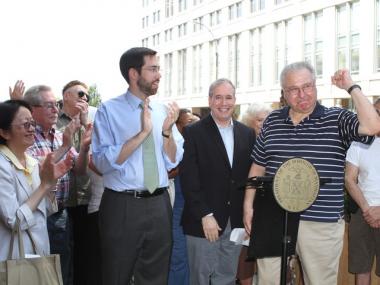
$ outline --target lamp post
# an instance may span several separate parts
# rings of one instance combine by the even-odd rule
[[[194,19],[193,22],[195,24],[197,24],[201,26],[201,27],[205,27],[208,32],[210,33],[212,41],[215,45],[212,46],[215,48],[215,79],[218,79],[218,41],[215,37],[212,31],[209,26],[206,25],[201,22],[197,19]]]

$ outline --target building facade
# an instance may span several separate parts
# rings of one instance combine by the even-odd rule
[[[158,50],[162,72],[161,85],[158,96],[165,101],[176,101],[182,107],[192,108],[198,111],[208,106],[207,94],[210,83],[217,78],[227,77],[236,85],[238,112],[243,111],[249,103],[256,102],[266,103],[276,107],[280,97],[279,74],[286,63],[305,60],[310,62],[315,68],[317,76],[318,97],[325,106],[336,106],[351,107],[351,100],[347,93],[331,85],[330,77],[337,69],[347,68],[371,101],[380,96],[380,0],[239,0],[143,0],[141,40],[142,45]]]

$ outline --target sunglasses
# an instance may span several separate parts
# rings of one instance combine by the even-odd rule
[[[83,91],[78,91],[77,95],[78,93],[79,98],[83,99],[87,102],[89,102],[89,95]],[[85,98],[82,97],[86,96],[85,97]]]
[[[34,129],[36,126],[36,122],[33,120],[29,120],[31,121],[27,121],[23,123],[17,124],[13,124],[11,125],[19,126],[23,126],[26,131],[28,131],[32,125]]]

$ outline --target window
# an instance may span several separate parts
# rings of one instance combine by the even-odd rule
[[[238,18],[242,16],[242,2],[239,2],[229,6],[229,20],[234,20],[232,19]]]
[[[250,0],[250,9],[251,13],[257,12],[265,9],[265,0]]]
[[[172,66],[173,62],[172,57],[172,53],[168,54],[167,53],[164,57],[165,63],[165,68],[164,72],[165,76],[165,95],[168,97],[172,95]]]
[[[254,86],[258,86],[262,84],[262,28],[260,27],[261,28],[256,28],[252,30],[250,30],[249,49],[249,62],[250,66],[249,79],[249,86],[253,87]]]
[[[160,10],[156,10],[158,11],[153,12],[153,24],[156,23],[158,23],[160,20]]]
[[[152,40],[153,46],[159,45],[160,43],[160,34],[159,33],[152,36]]]
[[[210,73],[209,76],[211,81],[214,80],[216,80],[218,77],[219,57],[219,40],[211,40],[209,44],[209,69]]]
[[[204,17],[202,16],[203,17],[195,18],[193,21],[193,32],[202,31],[204,27]]]
[[[186,35],[187,33],[187,23],[182,23],[184,24],[180,24],[178,27],[178,38],[182,38],[181,37]]]
[[[338,69],[345,68],[349,68],[352,74],[357,74],[359,71],[359,45],[360,41],[359,22],[359,2],[350,2],[352,3],[347,3],[336,8],[337,16],[336,28],[337,30],[337,65]]]
[[[220,24],[222,21],[222,10],[218,10],[217,12],[216,10],[216,24]]]
[[[228,37],[228,73],[229,77],[234,84],[235,84],[236,88],[240,87],[240,55],[240,36],[239,34],[235,34],[233,35]]]
[[[171,41],[172,39],[172,32],[173,28],[166,30],[165,33],[165,41],[168,42],[166,41]]]
[[[178,11],[181,12],[185,10],[186,10],[187,6],[187,0],[178,0]]]
[[[216,10],[218,11],[215,11],[209,14],[209,26],[212,27],[212,26],[220,24],[221,22],[220,23],[220,18],[221,10]]]
[[[165,17],[168,17],[173,16],[174,12],[174,9],[173,0],[165,0]]]
[[[322,11],[312,13],[308,14],[303,17],[304,50],[304,60],[308,62],[314,66],[317,78],[323,76],[323,33],[322,29],[323,13]]]
[[[235,4],[230,6],[229,7],[229,20],[231,20],[235,19],[235,12],[236,14],[235,9],[236,8]]]
[[[142,46],[144,47],[148,47],[148,44],[149,40],[150,39],[146,38],[142,40]]]
[[[236,17],[238,18],[242,16],[242,2],[238,2],[237,4],[236,2]]]
[[[186,49],[184,49],[178,51],[178,95],[184,95],[186,91]]]
[[[277,82],[279,81],[280,74],[284,66],[290,62],[293,57],[291,53],[293,50],[293,44],[296,40],[293,38],[294,34],[292,31],[293,27],[293,22],[290,18],[289,20],[282,21],[275,24],[275,70],[274,81]]]
[[[202,45],[197,45],[193,47],[193,66],[192,79],[193,93],[200,93],[202,90]]]

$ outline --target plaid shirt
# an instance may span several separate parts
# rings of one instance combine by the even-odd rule
[[[53,129],[52,127],[48,134],[48,137],[45,137],[41,127],[37,124],[35,131],[35,136],[34,134],[35,141],[33,145],[27,149],[27,153],[36,159],[40,162],[45,158],[47,154],[56,150],[62,145],[63,141],[63,132]],[[63,208],[69,196],[69,184],[70,180],[69,173],[71,172],[68,172],[58,180],[56,187],[56,197],[59,209]],[[70,151],[76,156],[78,155],[73,148]]]

